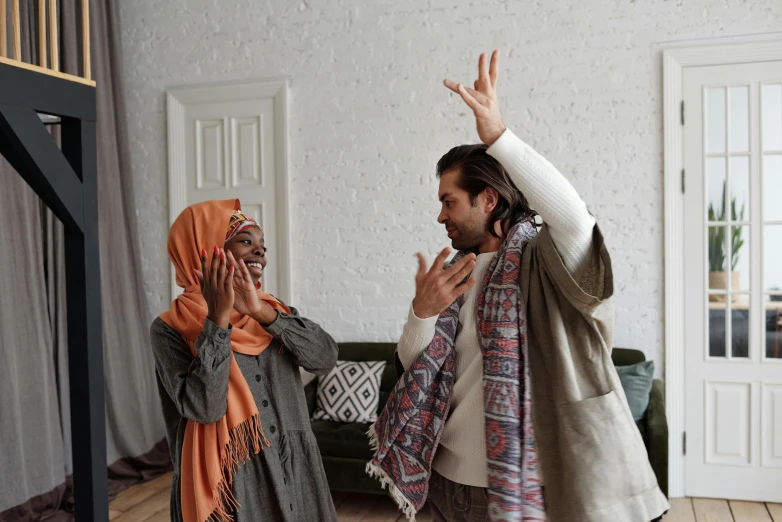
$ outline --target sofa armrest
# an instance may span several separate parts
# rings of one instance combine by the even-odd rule
[[[652,384],[649,403],[644,420],[648,442],[647,449],[650,463],[657,478],[659,487],[667,497],[668,491],[668,427],[665,406],[664,388],[661,380],[655,379]]]
[[[314,379],[304,387],[305,397],[310,418],[312,418],[316,402],[316,397],[317,385],[318,379]]]

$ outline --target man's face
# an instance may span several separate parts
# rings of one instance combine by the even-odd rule
[[[442,204],[438,222],[445,225],[448,235],[452,242],[452,247],[457,250],[469,250],[475,248],[484,243],[490,235],[488,229],[488,218],[489,214],[485,209],[485,192],[478,195],[475,200],[474,204],[471,203],[469,193],[458,186],[457,181],[460,174],[456,169],[445,172],[440,178],[438,197]]]

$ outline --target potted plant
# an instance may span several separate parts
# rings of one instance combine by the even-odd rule
[[[725,251],[726,240],[725,235],[727,227],[708,227],[709,289],[728,289],[725,259],[727,255]],[[731,289],[735,290],[739,288],[740,282],[739,272],[735,270],[738,264],[740,250],[744,243],[742,236],[743,226],[732,226],[730,240],[731,261],[730,265]],[[710,202],[708,209],[708,218],[710,222],[726,222],[726,183],[723,181],[722,194],[722,203],[718,212],[714,207]],[[745,212],[745,205],[741,204],[741,208],[737,212],[737,205],[736,198],[731,198],[731,221],[743,221]],[[710,295],[709,300],[713,302],[726,302],[725,295]],[[735,294],[731,300],[737,300]]]

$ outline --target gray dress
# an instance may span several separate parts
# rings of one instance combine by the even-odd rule
[[[236,360],[252,392],[265,434],[271,445],[240,466],[233,479],[233,491],[241,507],[234,515],[235,522],[262,521],[337,521],[318,446],[312,430],[298,367],[317,374],[325,374],[336,364],[338,348],[333,339],[316,324],[299,316],[293,308],[291,314],[280,313],[276,321],[265,329],[274,337],[273,343],[257,357],[234,353]],[[199,357],[193,357],[188,346],[175,330],[158,318],[151,325],[151,340],[155,358],[157,379],[174,470],[171,498],[171,521],[182,521],[180,497],[180,457],[187,420],[208,424],[218,421],[225,413],[230,361],[230,329],[224,330],[208,319],[194,346]]]

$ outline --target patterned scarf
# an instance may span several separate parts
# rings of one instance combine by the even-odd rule
[[[527,356],[525,304],[519,286],[522,253],[526,243],[536,235],[535,226],[523,220],[512,227],[489,268],[476,307],[479,337],[484,363],[484,398],[486,447],[487,451],[489,516],[491,521],[546,521],[531,418],[531,402]],[[426,501],[432,461],[442,436],[449,411],[454,381],[455,355],[454,344],[463,297],[439,315],[434,338],[426,349],[398,381],[383,411],[368,433],[376,455],[367,465],[367,473],[389,486],[390,493],[408,518],[413,520]],[[453,262],[462,258],[467,252],[459,252]]]
[[[228,231],[227,229],[225,240],[226,243],[242,231],[251,228],[256,228],[260,230],[260,227],[255,220],[250,217],[240,210],[235,210],[229,220]]]

